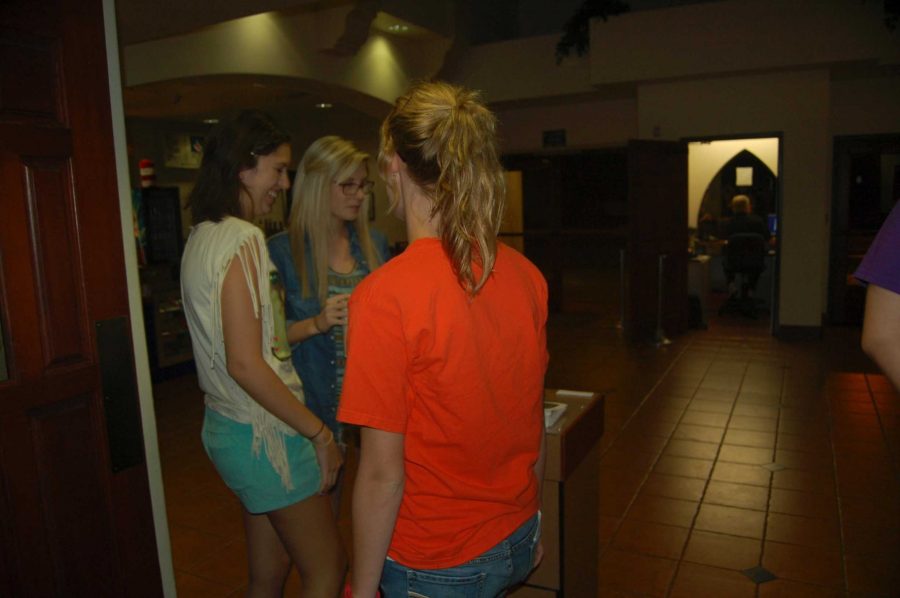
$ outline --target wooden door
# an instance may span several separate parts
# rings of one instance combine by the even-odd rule
[[[628,180],[629,236],[626,258],[627,283],[626,302],[626,329],[631,336],[641,339],[652,339],[656,337],[660,308],[660,291],[662,295],[661,323],[664,335],[670,337],[686,331],[688,318],[687,277],[687,148],[683,142],[642,140],[628,142]],[[661,289],[659,282],[659,255],[665,255]]]
[[[155,596],[162,595],[137,399],[112,138],[101,0],[20,0],[0,3],[0,316],[7,375],[0,383],[0,596]]]

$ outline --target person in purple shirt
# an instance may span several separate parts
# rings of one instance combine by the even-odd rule
[[[854,277],[868,284],[862,336],[862,348],[872,358],[888,377],[895,388],[900,390],[900,201],[891,212],[869,248]]]

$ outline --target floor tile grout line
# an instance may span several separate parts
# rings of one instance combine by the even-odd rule
[[[880,409],[874,395],[868,375],[864,375],[868,394],[877,418],[881,435],[889,454],[888,457],[892,467],[895,478],[900,479],[900,462],[898,462],[898,452],[894,444],[890,439],[886,431]]]
[[[688,544],[693,536],[696,529],[696,522],[712,479],[713,473],[718,462],[730,422],[731,422],[744,381],[746,377],[750,362],[749,357],[744,365],[741,382],[735,392],[728,418],[724,427],[722,438],[720,439],[712,467],[705,481],[698,505],[697,511],[694,513],[689,530],[688,536],[682,549],[676,564],[675,572],[670,580],[665,596],[668,597],[674,589],[674,584],[683,563]],[[765,541],[763,537],[761,542],[760,555],[757,560],[761,565],[762,555],[762,549]],[[757,584],[753,594],[759,596],[759,584]],[[771,491],[772,473],[770,472],[769,494]],[[701,385],[709,371],[709,367],[700,382]],[[765,537],[765,525],[763,534]],[[773,446],[773,453],[775,449]]]
[[[843,499],[838,478],[839,472],[838,468],[837,453],[835,447],[834,418],[834,411],[827,383],[827,373],[823,385],[823,397],[826,411],[832,462],[832,479],[835,493],[841,554],[840,563],[844,592],[849,596],[849,580],[847,575],[844,524],[844,512]]]
[[[682,358],[684,354],[693,342],[694,336],[686,341],[685,345],[664,370],[658,379],[634,408],[629,416],[625,419],[608,445],[599,455],[600,459],[615,445],[622,433],[630,424],[637,414],[666,377],[667,377],[675,365]]]
[[[777,456],[779,448],[779,434],[782,424],[785,389],[787,383],[789,366],[782,364],[779,368],[781,371],[781,382],[779,390],[778,403],[778,408],[775,427],[774,440],[772,451],[772,463],[777,463]],[[758,566],[764,569],[764,559],[766,552],[766,545],[768,536],[773,492],[775,480],[775,472],[770,470],[769,477],[769,482],[767,486],[767,493],[765,518],[760,546],[758,561]],[[758,597],[760,584],[757,584],[756,593]]]
[[[600,457],[601,458],[614,446],[624,430],[629,426],[636,415],[644,406],[655,391],[671,372],[674,367],[682,358],[687,350],[691,345],[695,337],[692,336],[686,343],[684,347],[676,357],[670,363],[660,377],[648,391],[622,425],[617,435]],[[660,458],[665,448],[671,440],[671,432],[669,432],[669,439],[659,452],[645,473],[640,483],[625,508],[621,517],[611,533],[609,542],[601,548],[598,555],[598,560],[611,548],[625,520],[628,513]],[[684,416],[685,407],[680,417]]]

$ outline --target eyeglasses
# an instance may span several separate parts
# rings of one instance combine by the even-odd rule
[[[341,183],[334,181],[340,188],[341,186],[344,195],[350,197],[356,195],[359,190],[362,190],[363,194],[367,195],[371,193],[374,187],[374,181],[368,180],[364,180],[358,183],[354,181],[349,181]]]

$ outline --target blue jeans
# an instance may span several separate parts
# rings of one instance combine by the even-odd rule
[[[540,514],[535,514],[505,539],[481,555],[458,566],[444,569],[428,570],[410,569],[391,559],[385,562],[381,580],[381,588],[385,598],[492,598],[505,595],[506,590],[524,581],[532,569],[534,554],[540,534]]]

